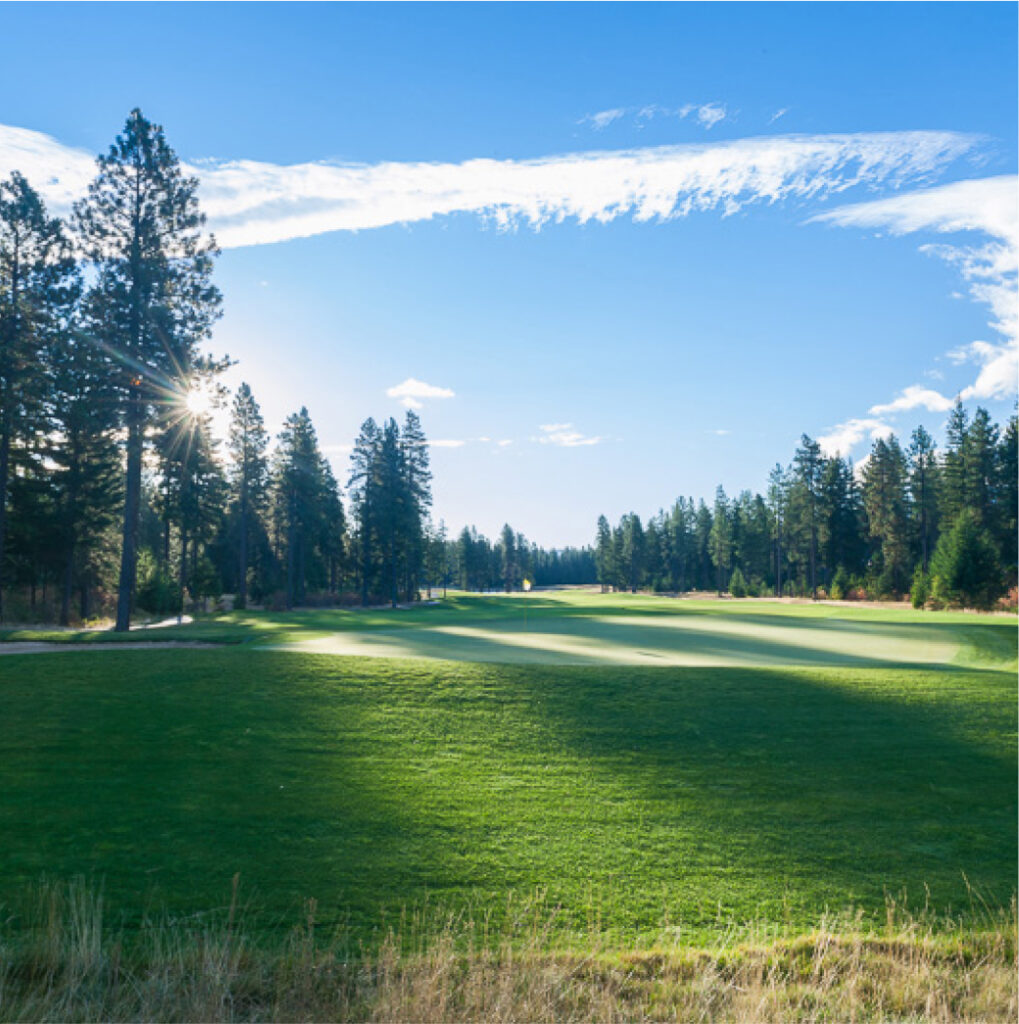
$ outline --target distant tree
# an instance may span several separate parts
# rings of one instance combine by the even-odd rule
[[[923,426],[918,426],[912,433],[908,450],[910,474],[909,483],[912,499],[912,506],[919,543],[922,573],[927,574],[930,556],[937,533],[937,487],[939,475],[935,444],[932,437]]]
[[[783,536],[787,507],[789,485],[788,472],[777,462],[769,474],[768,503],[773,527],[774,549],[775,596],[782,596],[782,576],[784,559]]]
[[[624,569],[627,587],[635,594],[644,582],[645,569],[645,538],[641,520],[637,514],[631,512],[623,517],[621,524],[621,565]]]
[[[905,456],[896,438],[876,439],[863,474],[863,492],[870,533],[878,542],[882,569],[880,589],[900,594],[905,590],[909,551],[907,507],[907,465]]]
[[[727,497],[723,489],[720,485],[716,491],[710,534],[710,547],[711,559],[716,571],[716,587],[718,595],[721,596],[728,576],[732,553],[732,525]]]
[[[264,511],[267,497],[268,477],[267,447],[269,439],[259,407],[247,383],[241,383],[233,401],[228,437],[228,448],[232,461],[231,483],[232,495],[239,515],[238,544],[238,571],[236,607],[245,608],[247,601],[247,580],[249,568],[249,546],[254,525]]]
[[[994,545],[988,532],[981,527],[977,511],[965,510],[958,515],[952,528],[941,536],[931,562],[932,589],[936,599],[946,603],[983,609],[990,608],[1002,591],[1001,574]]]
[[[794,476],[797,486],[797,494],[800,499],[801,522],[807,541],[808,584],[813,598],[817,598],[817,563],[819,532],[819,515],[824,464],[819,444],[804,434],[794,456]]]

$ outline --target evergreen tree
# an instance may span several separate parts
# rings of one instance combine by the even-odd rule
[[[937,500],[939,475],[935,444],[932,437],[923,426],[918,426],[912,433],[908,450],[910,475],[909,484],[912,500],[912,513],[919,542],[920,562],[923,573],[927,573],[931,554],[937,535],[938,504]]]
[[[819,444],[804,434],[794,456],[793,464],[799,502],[800,524],[806,538],[807,548],[808,586],[814,599],[817,595],[817,564],[821,492],[824,464]]]
[[[80,278],[61,221],[48,217],[43,202],[21,174],[15,171],[7,181],[0,182],[0,621],[4,616],[3,600],[8,554],[7,540],[13,448],[31,446],[45,428],[44,401],[51,383],[46,372],[48,351],[66,332],[69,318],[78,294]]]
[[[69,624],[72,596],[76,586],[80,594],[79,613],[83,620],[89,615],[89,589],[99,581],[107,533],[115,523],[121,497],[121,467],[115,436],[116,418],[109,380],[109,361],[105,353],[80,334],[70,334],[51,348],[52,389],[49,398],[47,459],[50,465],[60,525],[64,563],[59,620],[62,625]]]
[[[260,410],[248,385],[243,382],[238,389],[232,408],[228,444],[232,462],[231,480],[234,503],[238,511],[239,520],[237,557],[238,567],[236,608],[245,608],[247,601],[247,580],[249,569],[249,548],[252,534],[260,524],[260,517],[264,514],[268,481],[268,462],[267,457],[268,437]]]
[[[994,545],[987,530],[980,525],[978,513],[974,510],[964,510],[957,518],[952,528],[940,538],[931,563],[932,588],[936,599],[940,602],[982,609],[990,608],[1002,591],[1000,570]]]
[[[152,124],[135,109],[106,156],[98,157],[98,172],[85,199],[75,207],[76,225],[85,252],[97,270],[92,299],[92,331],[117,360],[119,371],[116,376],[122,424],[126,434],[126,461],[121,564],[118,588],[116,630],[128,630],[136,578],[142,470],[146,430],[155,424],[158,404],[180,400],[183,380],[193,363],[196,347],[207,338],[219,311],[220,294],[210,282],[215,243],[203,235],[204,218],[197,204],[197,179],[185,177],[160,127]]]
[[[909,539],[907,509],[907,461],[895,436],[876,440],[863,474],[863,492],[870,533],[879,543],[881,571],[879,587],[882,592],[901,593],[905,591],[908,577]]]
[[[710,548],[711,560],[716,572],[716,589],[719,596],[723,593],[725,583],[728,579],[731,561],[733,539],[729,505],[724,489],[720,485],[716,491],[710,534]]]

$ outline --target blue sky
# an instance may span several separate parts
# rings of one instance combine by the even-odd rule
[[[212,348],[238,360],[229,382],[249,381],[274,431],[288,412],[306,404],[342,480],[350,442],[365,416],[402,415],[404,402],[416,403],[434,447],[436,515],[495,534],[505,519],[542,544],[586,543],[598,514],[651,513],[681,493],[711,498],[715,487],[761,489],[775,460],[787,462],[802,431],[860,460],[875,436],[924,422],[938,437],[955,394],[1004,420],[1014,407],[1016,383],[1016,6],[977,4],[448,5],[3,5],[0,100],[0,174],[19,166],[60,212],[89,180],[89,155],[107,147],[133,105],[165,126],[171,144],[201,178],[203,201],[224,250],[216,270],[226,307]]]

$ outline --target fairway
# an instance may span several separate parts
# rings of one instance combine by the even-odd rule
[[[597,930],[631,938],[681,926],[694,936],[753,919],[795,929],[852,904],[878,916],[889,892],[943,911],[968,908],[978,898],[1002,907],[1014,891],[1016,722],[1015,627],[1008,619],[774,604],[694,602],[611,595],[538,595],[528,598],[460,598],[445,605],[393,612],[245,613],[159,632],[160,637],[220,641],[219,649],[73,651],[5,657],[0,662],[1,893],[7,898],[41,878],[84,876],[103,886],[111,912],[133,920],[153,906],[191,914],[224,904],[235,872],[267,923],[291,918],[305,899],[315,897],[324,919],[366,937],[403,908],[431,905],[501,917],[515,901],[545,900],[565,937]],[[391,657],[343,657],[350,645]]]

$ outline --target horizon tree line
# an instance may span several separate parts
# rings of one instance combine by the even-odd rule
[[[823,455],[819,443],[804,434],[789,464],[773,467],[765,495],[743,491],[731,498],[718,486],[713,504],[682,497],[643,523],[635,513],[625,514],[614,528],[603,515],[598,521],[594,548],[598,582],[605,588],[667,592],[716,591],[719,595],[896,598],[909,595],[917,607],[957,605],[988,607],[1017,583],[1017,419],[1014,413],[1003,427],[994,423],[986,409],[977,408],[971,420],[960,400],[949,415],[945,451],[940,451],[924,426],[915,428],[905,449],[894,435],[877,439],[858,473],[849,458]]]

